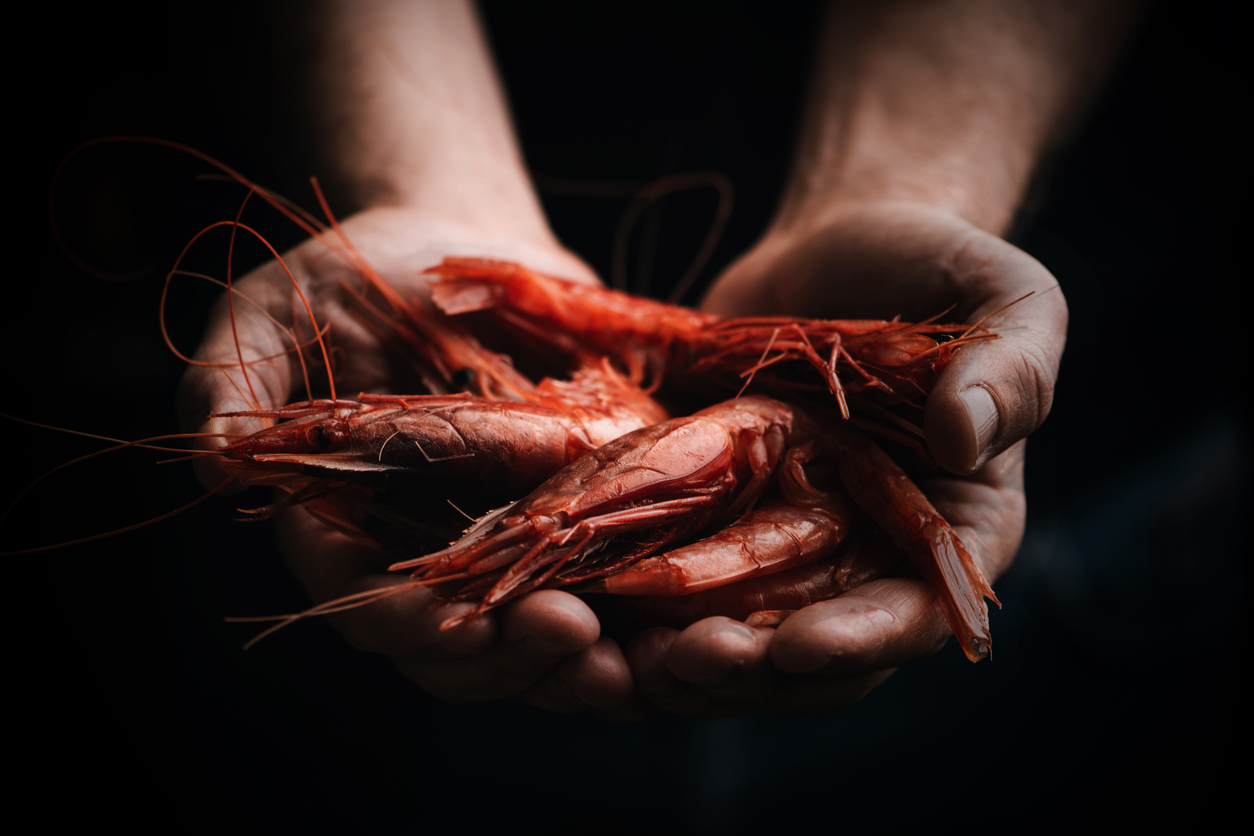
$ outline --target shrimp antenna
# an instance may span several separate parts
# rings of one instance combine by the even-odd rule
[[[248,371],[248,365],[244,360],[239,338],[235,315],[234,296],[231,292],[232,288],[232,270],[234,249],[237,234],[244,209],[250,197],[256,192],[250,187],[239,207],[234,222],[231,226],[226,265],[226,276],[228,315],[237,356],[245,384],[251,397],[251,402],[257,409],[261,407],[260,400],[257,396]],[[317,324],[315,320],[314,327],[317,332]]]
[[[259,313],[278,329],[287,333],[293,342],[293,347],[248,362],[254,364],[271,361],[308,348],[317,343],[318,335],[325,336],[329,331],[329,325],[324,324],[318,334],[308,340],[301,342],[292,328],[284,325],[256,301],[236,288],[230,287],[230,293],[251,305]],[[167,346],[178,359],[188,364],[214,368],[235,368],[236,362],[218,362],[201,360],[185,355],[167,339]],[[228,285],[225,281],[197,272],[175,269],[170,272],[171,277],[176,275],[199,279],[227,289]],[[160,314],[164,320],[164,308]]]
[[[55,191],[61,174],[68,162],[82,152],[94,146],[113,143],[130,143],[155,145],[172,149],[194,157],[214,167],[237,183],[255,191],[264,200],[308,234],[334,251],[341,252],[340,248],[326,236],[327,227],[311,213],[255,183],[224,163],[209,155],[182,143],[159,138],[129,135],[119,135],[96,138],[83,143],[71,150],[61,161],[54,172],[49,191],[49,211],[51,227],[58,245],[70,260],[91,275],[104,278],[119,278],[94,268],[78,257],[67,245],[56,222],[55,207]]]
[[[48,425],[0,412],[0,417],[38,428],[109,442],[114,446],[88,453],[57,465],[39,476],[24,487],[0,515],[1,524],[25,495],[39,483],[61,470],[83,461],[126,448],[136,448],[153,450],[163,452],[188,453],[187,449],[157,445],[150,443],[168,439],[218,437],[233,437],[229,433],[184,433],[160,435],[132,441],[117,439],[97,434]],[[184,458],[197,458],[214,454],[210,451],[200,451]]]
[[[230,226],[234,229],[238,228],[254,236],[268,250],[285,273],[302,303],[315,330],[315,335],[328,371],[331,400],[336,400],[334,380],[330,373],[330,361],[328,351],[316,318],[310,304],[299,283],[283,258],[269,241],[259,232],[253,228],[236,220],[215,222],[198,232],[185,246],[171,271],[167,275],[160,302],[161,310],[164,311],[169,292],[170,283],[191,246],[212,229],[223,226]],[[308,370],[302,352],[298,352],[306,389],[311,392]],[[166,343],[178,356],[182,356],[174,347],[168,333],[163,316],[161,320],[161,330]]]
[[[191,502],[179,508],[145,521],[111,531],[62,543],[14,551],[0,552],[0,556],[10,557],[42,552],[69,547],[123,534],[161,522],[193,508],[217,493],[235,480],[234,476],[229,476],[216,486]]]
[[[1029,292],[986,315],[972,325],[957,339],[961,339],[970,335],[975,331],[984,327],[984,323],[993,317],[1003,312],[1025,300],[1035,294],[1037,291],[1029,291]],[[1059,288],[1057,284],[1051,290]]]
[[[707,186],[715,189],[718,194],[718,204],[713,221],[696,255],[667,300],[674,305],[686,294],[716,248],[731,213],[734,202],[734,188],[727,175],[714,171],[700,171],[667,176],[647,185],[638,191],[633,201],[624,212],[615,234],[612,254],[611,286],[622,291],[627,291],[626,265],[627,261],[626,250],[631,231],[645,211],[660,199],[676,192]],[[640,271],[642,278],[640,291],[644,296],[647,288],[644,284],[645,264],[641,264]]]
[[[56,222],[55,193],[57,184],[66,164],[79,153],[93,146],[111,143],[135,143],[156,145],[173,149],[194,157],[214,167],[259,196],[309,235],[355,265],[364,262],[332,217],[330,227],[317,219],[313,214],[275,195],[213,157],[185,144],[159,138],[136,136],[111,136],[97,138],[81,144],[69,152],[61,161],[54,172],[49,192],[49,215],[51,228],[58,245],[72,262],[92,275],[107,278],[112,276],[91,266],[74,254],[65,241]],[[316,335],[321,331],[303,292],[285,264],[284,269],[288,274],[312,322]],[[333,377],[325,344],[319,339],[324,361],[327,365],[332,400],[336,399]],[[238,214],[235,224],[257,236],[282,264],[277,252],[259,233],[239,223]],[[329,228],[336,228],[338,241],[331,239],[326,233]],[[326,210],[326,204],[315,184],[320,203]]]
[[[228,623],[250,623],[272,621],[278,622],[251,639],[243,646],[246,651],[271,634],[297,621],[310,617],[325,616],[367,605],[421,587],[425,584],[411,581],[380,589],[367,590],[349,595],[316,605],[298,613],[274,616],[240,617],[228,617],[223,620]]]

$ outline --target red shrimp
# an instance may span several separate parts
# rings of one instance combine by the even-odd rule
[[[617,595],[674,597],[687,595],[813,563],[835,554],[842,545],[855,524],[857,512],[843,491],[826,493],[803,506],[781,501],[750,511],[733,524],[699,541],[638,562],[615,574],[590,583],[583,591],[601,591]]]
[[[582,455],[627,432],[665,420],[669,415],[645,392],[599,358],[577,369],[569,380],[544,379],[537,384],[514,367],[510,359],[489,350],[456,321],[388,284],[357,250],[331,214],[315,182],[314,187],[326,216],[325,222],[264,189],[222,163],[185,145],[142,137],[108,137],[87,143],[69,155],[100,143],[137,142],[170,147],[211,164],[248,189],[248,198],[255,194],[323,244],[357,273],[360,283],[340,282],[363,324],[411,365],[430,394],[410,396],[361,394],[355,401],[338,398],[325,335],[301,286],[276,250],[258,233],[237,219],[209,225],[190,240],[166,277],[166,290],[190,250],[213,228],[230,228],[232,252],[237,234],[257,237],[285,270],[313,329],[308,339],[298,338],[296,323],[271,322],[291,337],[291,352],[301,365],[311,400],[279,406],[260,403],[249,376],[250,365],[280,356],[246,362],[236,340],[237,360],[208,362],[183,356],[166,338],[175,355],[190,362],[239,372],[243,382],[235,387],[255,405],[253,409],[220,414],[216,417],[253,418],[272,424],[248,437],[229,436],[223,447],[196,455],[217,456],[225,472],[239,483],[282,486],[290,495],[281,503],[256,510],[259,518],[291,504],[304,504],[342,527],[353,528],[332,504],[336,497],[394,520],[417,520],[427,509],[396,506],[381,496],[402,494],[410,501],[430,500],[438,489],[441,499],[504,501],[523,495]],[[305,354],[316,343],[322,357],[330,399],[313,400]],[[270,314],[232,286],[230,250],[225,282],[202,276],[225,287],[233,324],[234,306],[244,301]]]
[[[481,520],[457,543],[438,553],[395,564],[392,569],[416,568],[415,577],[456,598],[483,598],[478,608],[467,613],[469,618],[541,585],[569,585],[612,572],[697,532],[714,522],[727,522],[744,512],[762,492],[790,444],[792,413],[786,406],[764,398],[748,398],[637,430],[588,454],[540,486],[530,496]]]
[[[222,416],[260,418],[278,422],[217,450],[222,469],[243,484],[281,485],[289,494],[283,501],[247,512],[262,519],[285,507],[301,504],[325,522],[348,534],[405,548],[429,548],[446,542],[464,527],[464,509],[478,513],[527,493],[583,455],[628,432],[662,421],[667,415],[651,398],[609,370],[587,369],[570,381],[545,380],[528,392],[531,402],[495,401],[468,395],[360,395],[358,401],[324,400],[291,404],[277,409],[227,413]]]
[[[777,373],[775,367],[786,361],[802,361],[814,368],[837,400],[843,417],[849,418],[846,392],[878,391],[890,402],[912,401],[928,394],[937,372],[960,346],[999,337],[981,324],[908,323],[872,320],[811,320],[782,317],[726,318],[539,274],[513,263],[467,258],[448,258],[427,272],[441,277],[432,290],[435,303],[449,315],[486,310],[521,336],[578,357],[611,356],[641,380],[648,374],[702,381],[712,375],[731,378],[733,391],[746,385],[737,378],[752,378],[779,392],[798,391],[812,387]]]
[[[895,569],[908,556],[885,531],[864,529],[838,544],[834,552],[810,562],[764,576],[738,580],[724,585],[678,596],[653,595],[613,598],[616,609],[634,621],[647,626],[663,625],[683,628],[709,616],[725,616],[757,626],[777,624],[793,612],[814,603],[831,599]],[[606,583],[622,575],[605,578]]]
[[[784,360],[801,360],[818,369],[848,418],[845,393],[876,389],[899,402],[926,394],[933,375],[959,345],[997,336],[977,326],[858,321],[836,322],[774,318],[727,320],[542,276],[515,265],[471,259],[446,259],[433,297],[446,314],[486,310],[523,336],[566,353],[577,372],[573,380],[532,382],[446,317],[398,294],[364,261],[334,223],[323,225],[225,169],[334,250],[364,278],[363,287],[344,286],[389,331],[433,394],[421,396],[363,395],[356,401],[330,399],[229,414],[278,422],[217,452],[227,470],[243,482],[285,486],[291,498],[321,508],[336,495],[386,517],[404,518],[409,509],[379,508],[377,485],[487,493],[517,494],[552,476],[522,501],[485,517],[449,548],[393,567],[417,569],[415,584],[433,586],[446,595],[480,601],[468,618],[542,585],[584,589],[644,558],[652,559],[610,586],[714,596],[713,586],[774,571],[777,579],[824,571],[831,590],[850,568],[812,570],[800,564],[830,554],[844,536],[834,500],[808,487],[801,467],[819,455],[832,455],[857,503],[901,542],[938,591],[943,609],[969,656],[977,659],[989,642],[981,595],[993,596],[963,546],[917,490],[898,481],[892,464],[863,439],[825,443],[802,414],[770,398],[749,398],[671,421],[639,386],[649,378],[740,374],[788,390],[807,388],[777,373]],[[751,511],[781,469],[782,501]],[[711,544],[693,544],[651,557],[722,525]],[[371,287],[389,310],[375,308],[364,291]],[[626,379],[609,368],[607,357],[629,372]],[[314,611],[331,611],[348,602],[330,602]]]
[[[468,395],[360,395],[358,401],[322,400],[290,404],[278,409],[226,413],[221,417],[259,417],[281,422],[226,445],[220,452],[223,467],[247,484],[285,484],[293,475],[370,480],[372,474],[400,483],[450,478],[514,495],[527,492],[580,456],[628,432],[664,419],[667,414],[641,391],[627,388],[616,401],[595,384],[606,379],[589,369],[570,382],[544,380],[536,392],[546,395],[527,403],[494,401]]]
[[[975,661],[986,656],[991,647],[985,598],[1000,603],[964,544],[918,488],[892,459],[868,438],[843,426],[825,426],[824,443],[835,455],[842,481],[861,507],[903,547],[936,595],[939,606],[969,659]]]
[[[814,421],[800,410],[760,395],[739,399],[633,432],[582,457],[522,500],[477,522],[460,541],[434,554],[393,564],[393,570],[413,569],[417,584],[432,586],[445,597],[480,601],[476,608],[448,624],[471,618],[536,588],[580,584],[613,575],[715,525],[725,525],[747,512],[783,465],[785,498],[805,483],[800,468],[821,455],[833,456],[852,499],[885,529],[919,567],[936,592],[945,616],[972,662],[984,656],[991,644],[982,596],[996,600],[974,561],[955,533],[899,468],[870,441],[849,428],[819,432]],[[693,564],[712,552],[745,567],[738,577],[750,577],[771,562],[783,570],[801,563],[794,535],[836,507],[811,500],[807,515],[765,510],[741,523],[785,533],[760,549],[692,548]],[[634,580],[625,581],[634,594],[668,594],[677,576],[686,585],[688,571],[669,556],[643,565]],[[693,590],[707,586],[698,574],[732,576],[723,568],[693,568]],[[594,588],[611,592],[618,581],[605,580]],[[831,531],[815,534],[817,541],[837,539]],[[811,558],[821,555],[825,547],[811,549]],[[744,538],[744,530],[727,537]]]

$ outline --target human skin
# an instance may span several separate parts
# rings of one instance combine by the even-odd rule
[[[1038,262],[1003,239],[1043,156],[1061,140],[1105,73],[1131,15],[1119,4],[963,2],[834,4],[827,13],[815,74],[790,179],[773,222],[759,242],[716,281],[702,305],[724,315],[802,314],[809,316],[922,319],[952,308],[945,318],[974,323],[987,315],[1000,340],[965,347],[939,375],[923,414],[928,449],[945,471],[918,483],[971,549],[991,583],[1010,566],[1021,540],[1027,508],[1023,488],[1025,439],[1048,415],[1066,335],[1067,306],[1055,280]],[[951,634],[927,585],[909,568],[831,600],[802,609],[776,628],[752,628],[725,618],[708,618],[681,631],[663,627],[642,634],[626,648],[637,687],[660,709],[693,716],[721,716],[747,710],[825,712],[852,705],[899,667],[936,653]]]
[[[308,149],[339,203],[356,209],[341,225],[354,246],[384,279],[402,292],[426,293],[419,273],[452,252],[509,259],[577,280],[597,282],[589,267],[560,245],[549,229],[520,156],[507,109],[474,9],[467,3],[381,2],[323,3],[291,51],[308,54]],[[601,637],[599,621],[583,600],[564,592],[542,591],[459,627],[441,632],[439,622],[465,610],[468,604],[435,606],[431,593],[421,590],[336,615],[332,621],[355,647],[391,657],[402,671],[431,694],[453,702],[518,697],[544,709],[560,711],[621,707],[632,700],[631,674],[617,644]],[[321,244],[310,240],[283,256],[323,324],[329,326],[345,358],[336,383],[342,392],[397,391],[413,384],[396,378],[385,347],[348,312],[352,303],[338,283],[353,271]],[[317,602],[408,580],[385,570],[390,558],[325,526],[300,507],[279,515],[279,544],[292,570]],[[251,408],[222,372],[194,366],[181,386],[180,410],[186,424],[218,432],[252,431],[258,427],[240,419],[205,419],[205,415]],[[237,287],[282,322],[292,321],[293,290],[281,265],[272,261],[239,281]],[[246,359],[268,356],[289,348],[283,333],[248,305],[236,305],[236,327]],[[262,403],[273,406],[304,397],[299,367],[292,362],[252,366],[251,372]],[[237,354],[225,303],[218,304],[197,357],[230,362]],[[213,462],[203,459],[199,469],[206,486],[223,481]]]
[[[975,320],[1034,290],[1034,296],[993,320],[1003,339],[965,348],[942,374],[923,415],[929,448],[950,474],[919,483],[994,580],[1012,560],[1024,527],[1023,440],[1047,414],[1065,336],[1067,308],[1054,280],[1037,262],[1001,239],[1042,156],[1066,129],[1113,50],[1122,23],[1116,9],[1079,4],[901,2],[835,6],[828,16],[793,171],[775,220],[761,240],[718,279],[703,305],[724,314],[829,313],[834,317],[928,317],[955,304],[953,319]],[[543,272],[594,283],[597,277],[550,232],[521,160],[503,95],[473,10],[467,3],[377,3],[324,3],[296,36],[309,60],[302,87],[310,155],[332,194],[355,211],[342,224],[355,246],[383,277],[403,292],[425,293],[419,271],[454,253],[516,260]],[[709,618],[682,630],[648,630],[623,650],[601,634],[596,616],[580,598],[558,591],[542,591],[448,632],[437,625],[467,605],[437,606],[421,591],[339,614],[333,621],[355,647],[389,656],[423,689],[451,702],[518,697],[549,711],[597,710],[615,718],[637,718],[645,707],[708,717],[748,710],[824,712],[850,705],[896,668],[942,647],[949,631],[926,585],[908,571],[797,613],[774,630]],[[386,572],[387,556],[351,541],[295,507],[279,519],[281,547],[294,573],[318,602],[406,580]],[[396,391],[384,348],[352,318],[338,282],[350,269],[316,242],[306,242],[284,257],[344,353],[343,391]],[[248,405],[225,377],[202,368],[189,371],[180,398],[188,424]],[[281,320],[290,319],[292,291],[280,266],[271,262],[238,284]],[[237,307],[237,325],[247,357],[269,356],[285,348],[283,335],[264,318]],[[277,404],[302,397],[295,365],[256,366],[263,402]],[[218,306],[199,357],[229,361],[236,350],[224,304]],[[205,430],[248,430],[232,419],[211,419]],[[206,485],[222,481],[210,460],[200,463]]]

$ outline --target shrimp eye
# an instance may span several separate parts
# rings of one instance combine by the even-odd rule
[[[320,452],[324,452],[330,448],[332,443],[331,439],[321,424],[315,424],[305,430],[305,438],[311,449]]]
[[[307,428],[304,433],[306,442],[311,450],[318,452],[327,452],[339,448],[347,438],[347,433],[341,422],[328,422],[324,424],[316,424]]]
[[[477,376],[474,370],[470,368],[462,368],[452,374],[450,381],[452,389],[456,391],[469,391],[471,387],[475,384]]]

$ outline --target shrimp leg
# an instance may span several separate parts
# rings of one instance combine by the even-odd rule
[[[781,371],[783,362],[809,364],[849,418],[845,395],[873,389],[892,402],[911,401],[928,393],[938,372],[962,345],[999,338],[985,326],[936,322],[936,318],[916,323],[876,320],[815,320],[780,317],[726,318],[539,274],[513,263],[464,258],[450,258],[426,272],[441,277],[433,287],[434,303],[449,315],[485,310],[521,337],[579,357],[611,356],[638,379],[647,371],[668,380],[680,379],[707,385],[712,381],[737,392],[748,377],[780,392],[798,392],[815,387]]]
[[[393,565],[393,569],[416,569],[414,575],[446,595],[457,597],[483,594],[481,606],[467,616],[472,617],[523,592],[551,582],[566,565],[577,567],[577,579],[584,580],[610,573],[696,533],[713,523],[735,519],[756,501],[786,455],[793,413],[784,405],[761,397],[721,405],[630,433],[582,457],[515,505],[484,518],[447,550]],[[487,590],[483,576],[493,573]]]

